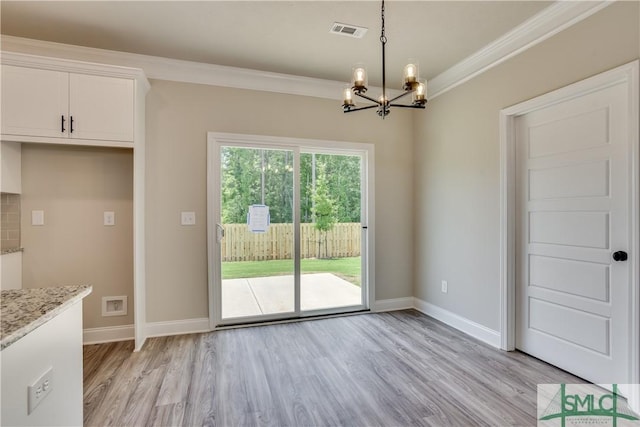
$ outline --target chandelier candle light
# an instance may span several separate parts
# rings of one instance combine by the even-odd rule
[[[385,47],[387,40],[385,33],[385,11],[384,0],[382,0],[381,15],[381,31],[380,40],[382,48],[382,94],[377,100],[366,95],[368,81],[367,80],[367,74],[364,65],[358,64],[353,67],[352,82],[351,86],[344,89],[343,96],[343,109],[344,113],[369,109],[376,108],[377,114],[382,118],[388,115],[391,107],[414,108],[424,109],[427,101],[426,96],[426,83],[419,76],[418,62],[411,59],[404,69],[403,84],[402,88],[404,92],[389,100],[386,94],[386,76]],[[354,94],[359,97],[374,103],[375,104],[359,107],[356,106],[353,97]],[[412,104],[398,104],[393,102],[409,94],[412,94]]]

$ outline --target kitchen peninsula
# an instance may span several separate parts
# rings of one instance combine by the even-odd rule
[[[1,385],[1,425],[28,425],[32,426],[47,425],[83,425],[82,330],[82,299],[91,293],[92,287],[87,285],[34,289],[19,289],[2,291],[0,297],[0,358],[2,378]]]

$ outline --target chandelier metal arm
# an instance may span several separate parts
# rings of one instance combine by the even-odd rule
[[[377,105],[381,105],[379,101],[375,99],[363,94],[358,92],[354,92],[355,95],[368,100],[377,104]]]
[[[408,90],[410,91],[406,91],[397,96],[393,98],[388,101],[389,103],[390,104],[399,99],[405,96],[414,92],[413,90]]]
[[[413,104],[409,105],[401,104],[390,104],[390,107],[412,108],[423,109],[425,109],[425,105],[423,104]]]
[[[370,105],[362,107],[348,107],[350,108],[345,107],[343,111],[345,113],[370,109],[379,107],[378,103],[374,105]]]

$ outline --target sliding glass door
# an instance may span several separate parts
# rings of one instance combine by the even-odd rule
[[[228,325],[361,310],[368,309],[367,255],[366,191],[366,153],[315,147],[294,140],[253,137],[249,139],[231,135],[209,134],[209,214],[210,306],[213,313],[213,326]]]
[[[364,297],[361,286],[362,280],[362,225],[361,221],[362,199],[362,156],[330,154],[312,151],[301,153],[301,234],[301,310],[309,311],[361,305]]]

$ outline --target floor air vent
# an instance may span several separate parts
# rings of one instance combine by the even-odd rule
[[[334,22],[331,28],[330,33],[342,35],[350,37],[358,38],[362,38],[366,33],[368,29],[363,27],[360,27],[348,24],[344,24],[336,22]]]

